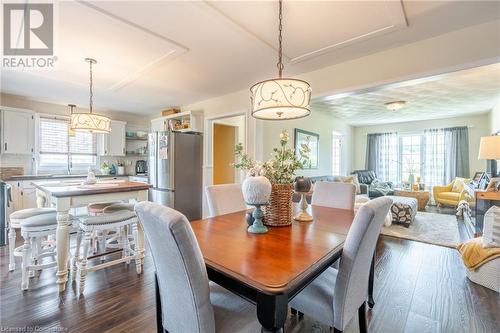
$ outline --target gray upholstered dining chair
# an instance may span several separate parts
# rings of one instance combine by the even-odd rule
[[[210,185],[205,188],[210,216],[212,217],[240,211],[247,209],[243,196],[242,189],[242,185],[238,183],[233,184]]]
[[[343,209],[353,210],[355,205],[356,188],[354,184],[337,182],[319,181],[315,183],[311,204],[314,205]]]
[[[346,238],[338,270],[330,267],[308,286],[292,299],[289,306],[317,320],[334,328],[335,332],[342,332],[355,315],[356,310],[358,310],[360,332],[366,332],[365,300],[367,299],[367,286],[369,277],[370,265],[382,225],[392,203],[392,199],[385,197],[380,197],[369,202],[360,208]]]
[[[186,332],[199,333],[224,332],[260,332],[261,327],[256,318],[256,308],[251,304],[221,287],[209,281],[203,257],[192,229],[186,217],[173,209],[150,202],[141,202],[136,205],[135,210],[147,238],[156,270],[157,288],[157,320],[158,332],[182,333]]]

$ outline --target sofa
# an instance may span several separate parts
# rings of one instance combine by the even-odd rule
[[[394,191],[392,189],[394,184],[387,182],[390,186],[391,190],[387,193],[383,193],[375,188],[370,188],[370,186],[377,178],[375,172],[371,170],[355,170],[350,174],[356,175],[361,188],[361,192],[367,194],[370,198],[374,198],[386,195],[394,195]]]
[[[435,202],[438,208],[442,205],[457,207],[462,200],[469,202],[473,200],[473,196],[471,197],[469,189],[467,185],[470,181],[470,179],[467,179],[458,177],[450,183],[444,186],[435,186],[432,188],[433,196]]]
[[[346,176],[328,175],[324,175],[326,176],[319,176],[309,177],[314,187],[314,183],[318,181],[337,182],[342,182],[343,180]],[[368,187],[366,186],[361,186],[361,184],[359,184],[359,191],[356,195],[356,201],[358,201],[358,198],[362,196],[366,196],[368,192]],[[293,202],[297,203],[300,202],[301,198],[301,194],[293,192]],[[309,204],[311,203],[312,195],[313,188],[311,188],[311,192],[307,194],[306,195],[306,199]]]

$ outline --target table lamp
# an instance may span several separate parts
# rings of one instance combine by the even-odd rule
[[[490,160],[491,166],[491,173],[492,177],[497,177],[497,160],[500,160],[500,132],[497,132],[496,135],[481,137],[480,142],[479,152],[478,159],[486,160]]]

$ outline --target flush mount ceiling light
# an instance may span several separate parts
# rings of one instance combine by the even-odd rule
[[[386,106],[388,110],[393,111],[395,111],[401,109],[406,103],[406,101],[395,101],[391,102],[385,103],[385,107]]]
[[[94,133],[110,133],[111,121],[108,117],[102,115],[94,114],[93,111],[93,77],[92,66],[98,62],[94,59],[90,58],[85,58],[85,61],[89,63],[89,71],[90,75],[89,84],[89,113],[71,113],[71,122],[70,129],[74,131],[86,131]]]
[[[287,78],[282,78],[282,73],[284,66],[282,60],[282,0],[279,0],[279,39],[278,61],[277,65],[279,74],[277,78],[262,81],[257,83],[250,88],[251,93],[252,115],[254,118],[266,120],[282,120],[295,119],[305,117],[310,114],[309,106],[311,94],[311,89],[309,84],[302,80]]]

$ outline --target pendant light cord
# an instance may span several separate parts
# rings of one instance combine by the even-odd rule
[[[89,89],[89,113],[92,113],[93,109],[93,74],[92,67],[93,61],[89,61],[90,66],[90,70]]]
[[[282,60],[282,21],[283,17],[282,12],[282,0],[279,0],[279,35],[278,40],[279,44],[279,48],[278,52],[279,52],[277,67],[279,72],[279,78],[282,78],[282,74],[284,66]]]

